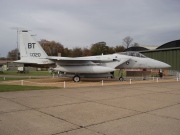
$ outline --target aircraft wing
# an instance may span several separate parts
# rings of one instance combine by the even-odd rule
[[[59,61],[88,61],[97,62],[108,61],[112,61],[115,59],[112,59],[104,57],[105,58],[100,57],[96,56],[98,57],[90,57],[92,56],[86,57],[74,57],[76,58],[70,57],[53,57],[49,56],[48,58],[47,56],[47,59]]]
[[[92,65],[98,65],[100,63],[104,62],[113,61],[112,59],[96,57],[91,57],[92,56],[88,57],[74,57],[76,58],[68,57],[48,57],[47,59],[55,61],[61,65],[61,66],[66,65],[71,66],[69,65],[73,66],[77,66]]]
[[[48,59],[56,61],[62,65],[95,65],[102,64],[107,66],[113,68],[117,67],[122,64],[129,60],[131,58],[121,58],[120,60],[118,59],[114,59],[107,57],[89,56],[91,57],[74,57],[76,58],[68,57],[50,57],[52,56],[48,57]]]

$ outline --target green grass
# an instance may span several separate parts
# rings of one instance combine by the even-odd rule
[[[33,79],[35,79],[38,77],[42,77],[45,76],[49,77],[54,76],[52,75],[47,71],[34,71],[27,73],[24,74],[23,72],[22,74],[15,72],[17,71],[5,71],[4,73],[0,73],[0,81],[17,80]],[[4,79],[5,76],[5,80]],[[14,77],[11,77],[12,76]]]
[[[1,75],[12,75],[25,76],[53,76],[47,71],[31,71],[28,73],[17,73],[17,71],[3,71],[5,72],[0,74]]]
[[[19,91],[34,90],[43,90],[47,89],[45,90],[50,89],[54,89],[58,87],[53,87],[47,86],[49,87],[45,86],[27,86],[13,85],[0,84],[0,92],[6,92],[15,91]]]

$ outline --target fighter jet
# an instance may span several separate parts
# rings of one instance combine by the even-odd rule
[[[82,77],[112,77],[115,70],[120,69],[126,69],[130,68],[136,69],[134,68],[141,69],[153,69],[168,68],[171,66],[163,62],[149,58],[138,52],[128,52],[118,53],[106,55],[91,56],[83,57],[66,57],[48,56],[43,49],[40,44],[36,41],[34,37],[30,35],[29,31],[25,30],[23,30],[19,32],[20,44],[20,60],[14,61],[17,63],[24,63],[26,66],[27,64],[31,66],[35,65],[40,67],[41,66],[52,67],[50,66],[57,65],[52,69],[55,71],[60,71],[65,76],[70,76],[72,77],[74,82],[79,82]],[[118,78],[121,79],[123,78]]]

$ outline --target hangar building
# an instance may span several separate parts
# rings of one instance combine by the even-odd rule
[[[180,71],[180,40],[174,40],[176,41],[172,41],[164,44],[156,48],[157,49],[150,50],[144,47],[137,46],[135,47],[131,47],[125,50],[126,51],[137,51],[143,54],[148,57],[159,60],[163,62],[167,63],[172,66],[170,67],[172,68],[167,69],[169,70],[176,71]]]

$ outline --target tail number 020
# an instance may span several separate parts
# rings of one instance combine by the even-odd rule
[[[41,53],[30,53],[30,56],[33,57],[40,57],[41,55]]]

